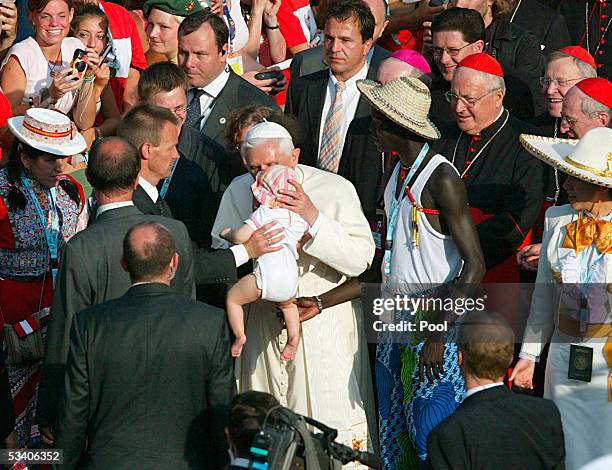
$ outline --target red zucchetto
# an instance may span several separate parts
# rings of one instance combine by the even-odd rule
[[[596,78],[588,78],[577,83],[576,86],[584,93],[596,101],[612,109],[612,84],[609,80],[599,77]]]
[[[501,77],[504,76],[502,68],[497,60],[487,53],[482,52],[466,56],[458,65],[458,67],[466,67],[482,72]]]
[[[583,48],[579,46],[567,46],[560,49],[558,51],[578,59],[586,63],[595,69],[597,69],[597,65],[595,60],[589,52]]]

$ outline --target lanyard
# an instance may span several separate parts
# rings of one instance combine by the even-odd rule
[[[424,158],[429,150],[429,145],[425,144],[421,150],[404,181],[400,192],[396,198],[397,185],[399,177],[399,170],[398,173],[398,177],[394,179],[392,194],[392,201],[386,236],[384,259],[383,265],[385,275],[390,275],[392,254],[393,239],[401,204],[405,196],[406,190],[410,181],[418,169]]]
[[[231,16],[230,11],[227,0],[223,0],[223,13],[226,18],[228,23],[229,33],[229,40],[230,50],[231,52],[233,42],[236,34],[236,27],[235,22]]]
[[[173,176],[178,163],[178,159],[176,159],[173,164],[170,175],[164,179],[164,181],[161,189],[159,192],[159,196],[164,200],[167,192]]]
[[[45,216],[43,210],[33,188],[29,178],[23,172],[20,179],[26,190],[28,196],[35,209],[44,232],[51,259],[51,270],[54,287],[58,270],[57,267],[60,231],[59,226],[59,219],[56,204],[56,188],[54,187],[45,191],[48,200],[49,216],[49,220]]]

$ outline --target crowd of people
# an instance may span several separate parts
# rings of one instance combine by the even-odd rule
[[[337,442],[378,455],[385,470],[495,468],[604,469],[612,465],[612,267],[612,119],[611,4],[605,0],[388,0],[27,0],[0,3],[0,425],[0,446],[9,449],[63,449],[62,462],[9,462],[16,468],[201,468],[251,468],[251,442],[277,408],[285,407],[337,430]],[[483,308],[463,310],[419,307],[417,300],[472,300],[483,286],[499,287]],[[373,313],[371,291],[386,311]],[[356,461],[345,468],[365,468]]]

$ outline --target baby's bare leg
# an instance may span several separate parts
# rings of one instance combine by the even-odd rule
[[[285,302],[280,302],[276,304],[282,311],[287,330],[288,338],[287,342],[281,354],[281,360],[288,361],[294,359],[299,341],[300,326],[298,306],[295,303],[295,297]]]
[[[251,303],[257,300],[261,297],[261,290],[257,287],[255,275],[250,274],[240,279],[229,291],[226,300],[226,307],[230,326],[236,338],[231,348],[232,357],[240,356],[243,346],[246,342],[246,337],[244,327],[244,318],[243,305]]]

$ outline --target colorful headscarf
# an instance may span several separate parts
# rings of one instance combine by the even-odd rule
[[[256,176],[255,182],[251,187],[255,198],[260,204],[272,208],[278,207],[278,203],[277,198],[279,190],[294,190],[293,186],[287,181],[291,179],[296,180],[295,171],[291,168],[281,165],[273,165],[259,172]]]

